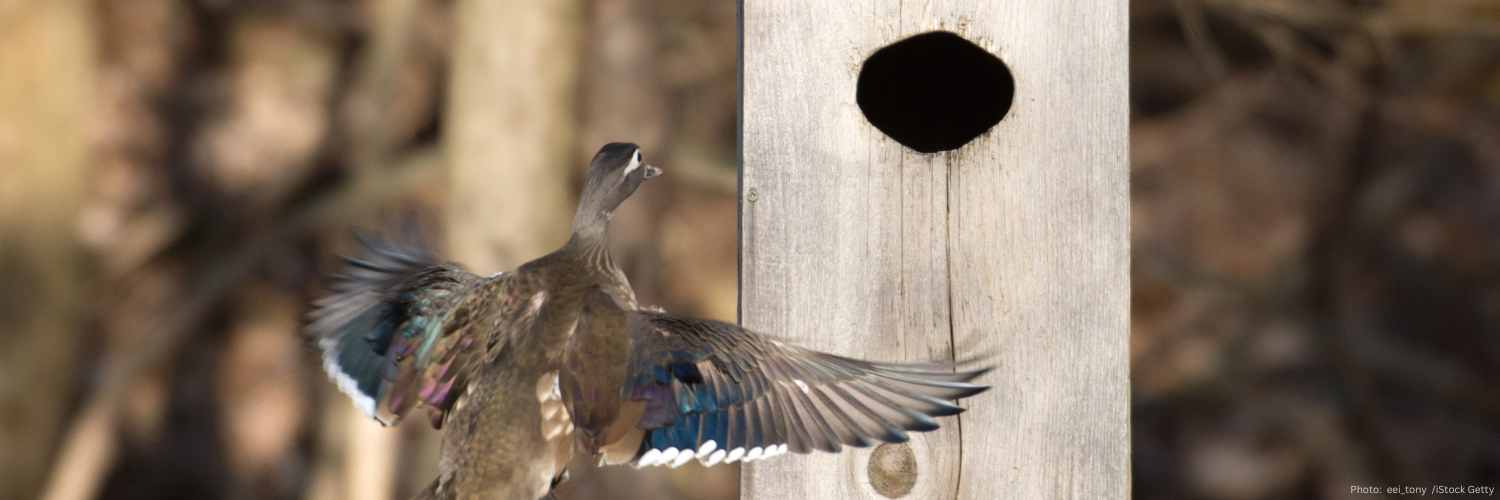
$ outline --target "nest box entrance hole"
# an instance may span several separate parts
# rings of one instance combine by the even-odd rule
[[[863,62],[857,81],[856,102],[867,119],[880,131],[905,146],[923,153],[934,153],[958,148],[989,130],[1005,116],[1011,105],[1014,92],[1014,80],[1006,64],[993,54],[952,32],[936,31],[912,36],[879,49]]]

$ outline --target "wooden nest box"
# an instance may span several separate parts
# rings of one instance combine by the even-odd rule
[[[916,361],[983,353],[996,369],[979,380],[994,389],[961,403],[969,410],[935,432],[914,434],[907,444],[769,461],[746,465],[742,486],[745,498],[1118,498],[1130,495],[1128,340],[1129,294],[1127,2],[1067,0],[949,0],[945,1],[743,0],[742,10],[741,322],[754,329],[786,337],[812,348],[874,359]]]

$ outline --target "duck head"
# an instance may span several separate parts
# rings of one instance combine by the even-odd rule
[[[661,174],[661,168],[645,163],[639,147],[631,143],[611,143],[603,146],[591,160],[573,224],[574,233],[599,231],[609,223],[614,210],[636,191],[643,182]]]

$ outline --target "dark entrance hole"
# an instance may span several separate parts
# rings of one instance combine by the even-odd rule
[[[898,142],[919,152],[930,153],[956,149],[987,131],[1004,117],[1013,101],[1014,81],[1009,70],[999,58],[954,33],[938,31],[915,35],[878,50],[864,62],[857,81],[856,100],[867,119],[878,129]]]

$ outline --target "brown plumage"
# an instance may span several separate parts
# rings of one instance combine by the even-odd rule
[[[424,251],[400,248],[385,242],[366,242],[366,256],[349,260],[347,271],[336,277],[331,296],[318,302],[308,329],[324,353],[324,367],[364,412],[389,426],[420,404],[430,409],[433,425],[445,428],[441,473],[425,494],[435,498],[538,498],[550,490],[571,456],[573,427],[558,390],[557,374],[587,293],[605,293],[623,305],[636,301],[626,278],[612,262],[606,248],[608,223],[613,211],[645,181],[661,171],[643,162],[635,144],[606,144],[592,160],[569,241],[558,250],[491,278],[476,276],[452,264],[440,264]]]

